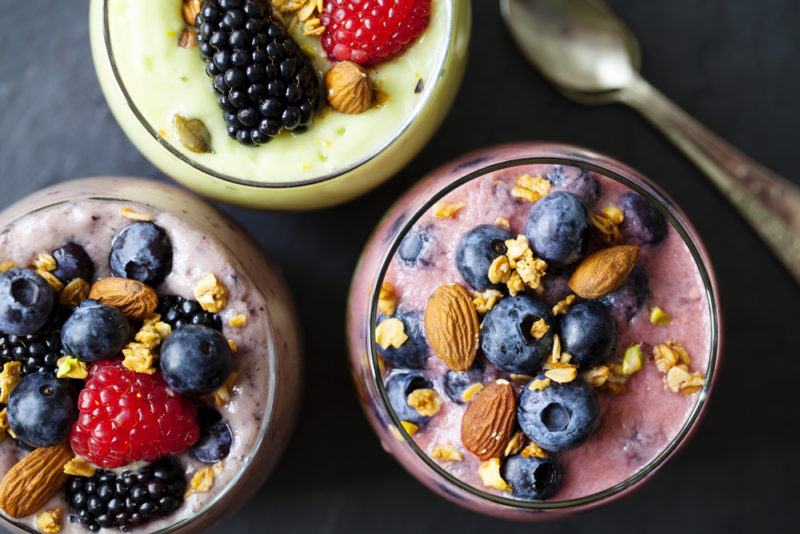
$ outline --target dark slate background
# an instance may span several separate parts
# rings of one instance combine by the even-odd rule
[[[255,499],[214,531],[228,534],[257,531],[343,533],[370,532],[456,533],[613,531],[620,532],[797,532],[794,511],[800,498],[800,417],[796,397],[800,372],[800,290],[739,217],[698,171],[635,113],[620,106],[586,109],[564,99],[525,63],[506,34],[495,1],[475,0],[474,34],[465,84],[445,125],[411,166],[378,190],[344,206],[314,213],[264,213],[225,208],[247,228],[258,229],[257,240],[287,275],[306,333],[307,355],[304,401],[300,423],[282,463]],[[349,281],[361,247],[382,212],[416,180],[436,166],[464,152],[496,143],[524,139],[547,139],[577,143],[615,156],[646,172],[682,205],[707,243],[719,277],[727,336],[722,372],[708,415],[692,442],[652,482],[629,498],[571,519],[532,526],[498,521],[463,510],[430,493],[381,450],[357,403],[346,367],[343,313]],[[644,76],[675,101],[746,152],[789,179],[799,180],[798,122],[800,118],[800,3],[795,0],[612,0],[613,5],[642,41]],[[108,173],[166,179],[133,148],[110,115],[96,81],[89,50],[86,1],[2,0],[0,14],[0,205],[6,205],[39,188],[73,177]]]

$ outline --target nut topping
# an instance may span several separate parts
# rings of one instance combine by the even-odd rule
[[[373,100],[373,91],[366,70],[358,64],[348,61],[342,61],[331,67],[325,75],[326,91],[327,99],[332,108],[342,113],[351,114],[358,114],[370,108]]]
[[[183,0],[182,11],[183,18],[186,23],[190,26],[194,26],[196,17],[200,10],[201,6],[202,0]]]
[[[621,245],[604,249],[594,253],[584,259],[579,265],[568,281],[568,285],[573,292],[584,299],[596,299],[620,287],[624,282],[636,263],[639,250],[636,245]]]
[[[448,284],[439,287],[429,298],[425,313],[425,331],[429,342],[435,354],[446,363],[449,368],[455,371],[465,371],[472,367],[478,349],[479,333],[479,327],[477,313],[470,294],[461,284]]]
[[[484,461],[502,456],[512,436],[516,419],[516,395],[510,383],[504,380],[499,380],[489,384],[474,397],[463,416],[461,432],[462,442],[467,449]]]
[[[40,509],[52,496],[56,494],[67,481],[68,475],[64,473],[63,467],[73,456],[68,444],[62,444],[56,446],[36,449],[21,460],[8,471],[0,484],[0,507],[10,516],[16,518],[24,517],[33,513]]]
[[[117,308],[126,316],[135,320],[143,320],[154,312],[158,304],[158,297],[155,291],[144,283],[135,280],[120,278],[104,278],[96,281],[92,286],[89,293],[89,298],[97,300],[103,304]]]

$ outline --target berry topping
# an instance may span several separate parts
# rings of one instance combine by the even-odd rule
[[[461,237],[456,250],[456,265],[463,278],[473,289],[482,290],[495,287],[490,281],[487,274],[492,263],[497,257],[506,253],[505,241],[512,238],[509,232],[493,225],[481,225],[469,231]]]
[[[216,330],[202,325],[188,325],[177,329],[166,339],[161,347],[160,358],[160,366],[161,372],[171,389],[181,394],[200,395],[211,393],[224,383],[231,371],[232,351],[226,338]]]
[[[591,205],[596,202],[600,194],[600,184],[590,171],[570,166],[566,167],[559,165],[555,165],[551,171],[547,173],[547,178],[558,188],[563,189],[575,195],[586,205]]]
[[[233,437],[230,427],[216,410],[205,408],[201,408],[198,412],[197,418],[200,429],[200,440],[191,448],[191,455],[199,461],[204,463],[213,464],[227,457],[231,448]]]
[[[49,447],[64,442],[68,438],[71,427],[78,415],[75,402],[75,394],[69,380],[59,379],[49,373],[34,373],[24,377],[10,394],[7,410],[9,426],[14,432],[18,440],[31,447]]]
[[[169,324],[174,330],[186,325],[203,325],[214,329],[218,331],[222,331],[223,325],[220,317],[216,313],[205,312],[197,301],[173,295],[168,295],[160,298],[157,311],[161,316],[161,320]]]
[[[649,286],[648,277],[643,268],[637,265],[633,269],[624,282],[618,289],[601,297],[599,301],[608,307],[612,314],[621,321],[629,321],[637,314],[649,297],[650,293]]]
[[[183,502],[186,483],[181,467],[173,459],[163,459],[138,471],[125,471],[118,475],[111,471],[99,470],[92,477],[70,476],[65,487],[66,500],[72,511],[71,518],[83,524],[91,531],[97,531],[101,528],[118,528],[125,531],[157,518],[167,516],[176,510]]]
[[[408,338],[400,347],[390,346],[384,348],[379,345],[378,350],[381,356],[395,367],[404,368],[419,368],[423,367],[428,357],[428,353],[427,342],[423,333],[420,315],[416,312],[402,311],[398,311],[393,318],[400,320],[404,327],[404,333]],[[385,320],[385,318],[378,322]]]
[[[9,335],[0,333],[0,366],[6,362],[18,361],[23,364],[22,374],[25,375],[42,371],[54,371],[61,353],[61,346],[60,331],[63,324],[71,312],[69,308],[56,305],[47,323],[35,333],[24,336]]]
[[[367,66],[372,66],[392,58],[402,53],[426,28],[430,19],[431,4],[430,0],[395,0],[390,2],[382,0],[330,0],[325,3],[325,9],[320,17],[321,23],[326,27],[321,39],[322,45],[331,61],[343,61],[347,60]]]
[[[451,400],[459,404],[463,404],[465,400],[463,396],[470,387],[483,382],[484,369],[480,364],[476,364],[476,366],[467,371],[461,372],[450,370],[445,373],[443,383],[445,393]]]
[[[77,278],[81,278],[86,281],[92,281],[94,274],[94,264],[82,246],[72,242],[70,242],[52,252],[52,256],[57,261],[57,268],[51,273],[63,283],[66,284]]]
[[[430,245],[432,239],[429,230],[415,230],[410,231],[404,238],[398,248],[398,254],[404,263],[411,265],[421,264],[422,265],[429,265],[434,261],[430,257],[432,253]]]
[[[433,388],[431,382],[427,380],[421,372],[417,371],[408,371],[398,370],[390,373],[386,379],[385,386],[390,403],[400,421],[405,421],[420,425],[427,421],[430,417],[422,415],[408,403],[408,397],[416,390]]]
[[[169,237],[164,229],[150,222],[137,222],[128,226],[115,236],[112,242],[109,261],[112,272],[117,277],[137,280],[153,287],[162,282],[172,269],[173,248]]]
[[[573,356],[569,363],[578,365],[583,368],[587,368],[605,363],[612,356],[616,343],[616,331],[610,316],[603,305],[595,302],[582,302],[571,307],[562,319],[560,329],[562,346],[564,350]]]
[[[560,464],[554,459],[550,457],[543,458],[533,457],[525,457],[521,455],[514,455],[507,459],[502,471],[503,478],[512,488],[512,494],[520,499],[541,500],[549,498],[560,488],[562,480],[562,473]]]
[[[200,54],[207,63],[206,71],[213,80],[212,85],[223,113],[229,136],[246,145],[266,143],[284,130],[304,131],[321,101],[321,82],[314,68],[280,22],[273,17],[271,4],[264,0],[233,1],[219,0],[204,0],[196,21],[198,29],[197,38]]]
[[[590,435],[599,424],[598,408],[594,390],[579,378],[570,382],[561,384],[552,380],[546,388],[533,390],[524,386],[520,393],[518,409],[518,421],[524,433],[534,442],[548,451],[557,452],[575,447]],[[545,375],[538,375],[537,380],[546,380]]]
[[[195,419],[196,408],[189,400],[172,392],[159,374],[137,373],[124,368],[120,359],[99,362],[91,367],[85,387],[79,395],[78,404],[80,414],[70,436],[70,442],[74,453],[85,457],[93,464],[106,469],[118,468],[135,461],[153,462],[167,455],[177,454],[196,443],[199,437],[199,429]]]
[[[640,195],[632,191],[624,194],[620,199],[619,204],[624,213],[624,217],[621,227],[623,237],[630,242],[641,244],[656,244],[663,240],[667,233],[667,222],[662,213],[657,210],[653,205]]]
[[[20,336],[32,334],[44,326],[48,319],[53,308],[55,299],[53,290],[46,280],[32,271],[25,269],[12,269],[0,274],[0,329],[3,333]]]
[[[127,319],[118,309],[103,305],[94,300],[84,300],[75,310],[63,326],[61,333],[61,341],[65,351],[86,362],[94,362],[116,356],[132,337],[131,328]]]
[[[554,321],[550,315],[548,306],[538,298],[528,295],[522,294],[515,297],[506,297],[501,300],[486,314],[481,325],[481,349],[488,360],[501,369],[517,373],[537,373],[552,349]],[[537,338],[531,331],[534,324],[542,319],[547,327],[539,329]]]
[[[578,197],[571,193],[560,191],[548,195],[533,205],[529,213],[525,231],[527,237],[531,243],[538,256],[553,264],[562,266],[571,264],[580,259],[585,253],[587,244],[589,224],[587,211]]]

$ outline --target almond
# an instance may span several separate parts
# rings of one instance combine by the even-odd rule
[[[158,296],[153,289],[139,281],[121,278],[104,278],[96,281],[92,286],[89,293],[89,298],[97,300],[106,305],[117,308],[127,317],[137,320],[143,320],[154,312],[158,304]]]
[[[428,301],[425,313],[425,328],[426,336],[435,354],[446,363],[449,368],[455,371],[465,371],[471,368],[477,352],[479,337],[479,326],[477,312],[472,302],[472,296],[462,285],[454,283],[441,286],[433,292]]]
[[[74,457],[67,443],[56,446],[36,449],[25,457],[8,471],[0,484],[0,507],[10,516],[16,518],[25,517],[39,510],[52,496],[56,494],[67,481],[68,476],[64,471],[64,465]]]
[[[201,6],[202,0],[183,0],[182,11],[183,18],[186,23],[190,26],[195,26],[195,21],[196,17],[199,13]]]
[[[340,112],[348,114],[357,114],[363,112],[372,105],[373,91],[365,69],[358,64],[348,61],[343,61],[335,64],[326,74],[325,78],[327,99],[332,108]]]
[[[639,248],[633,245],[621,245],[600,250],[585,258],[578,266],[568,281],[569,288],[576,294],[585,299],[596,299],[618,288],[622,285],[634,266],[637,260]]]
[[[462,442],[466,448],[482,460],[486,460],[502,456],[512,436],[516,419],[517,402],[514,390],[510,383],[505,380],[498,380],[483,388],[473,399],[463,415],[461,433]]]

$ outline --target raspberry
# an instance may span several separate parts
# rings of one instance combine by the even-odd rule
[[[196,407],[187,399],[170,391],[160,374],[149,375],[128,370],[122,366],[121,360],[105,360],[92,366],[85,386],[78,398],[79,417],[71,432],[70,442],[75,453],[85,457],[93,464],[104,469],[115,469],[136,461],[153,462],[167,455],[180,453],[199,440],[199,428],[196,422]]]
[[[430,18],[430,0],[328,0],[325,5],[325,9],[319,18],[326,29],[321,38],[321,43],[331,61],[342,61],[347,60],[367,66],[372,66],[392,58],[402,53],[427,26]]]

